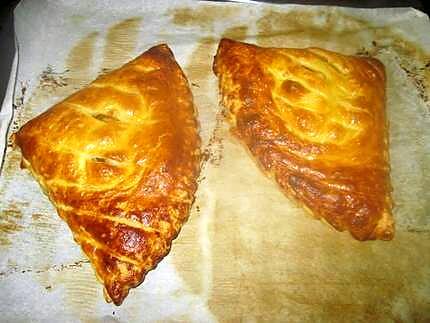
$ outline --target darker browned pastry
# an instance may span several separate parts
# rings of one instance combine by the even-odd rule
[[[200,157],[200,143],[192,98],[187,81],[168,46],[160,45],[150,49],[140,56],[117,70],[103,76],[27,123],[16,133],[15,140],[22,152],[24,166],[31,171],[72,231],[75,239],[79,243],[94,267],[98,278],[104,284],[106,299],[120,305],[131,289],[143,281],[146,274],[169,252],[172,242],[187,219],[197,185]]]
[[[323,218],[338,230],[347,230],[358,240],[377,239],[390,240],[394,233],[392,210],[387,137],[387,124],[385,116],[385,75],[383,65],[376,59],[343,55],[317,48],[297,49],[264,48],[227,39],[220,42],[214,65],[214,72],[218,77],[223,106],[227,109],[234,132],[250,150],[266,173],[274,177],[285,193],[299,202],[317,218]]]

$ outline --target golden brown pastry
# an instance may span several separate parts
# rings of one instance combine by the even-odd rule
[[[315,217],[324,219],[339,231],[348,230],[357,240],[376,239],[388,240],[393,238],[394,226],[391,211],[392,207],[387,138],[387,124],[385,116],[385,75],[383,65],[376,59],[343,55],[317,48],[295,49],[263,48],[223,38],[220,43],[214,63],[214,72],[218,76],[222,102],[227,110],[234,132],[248,148],[267,174],[273,176],[286,194],[292,197],[312,213]]]
[[[26,124],[16,133],[15,140],[22,152],[24,166],[31,171],[72,231],[75,239],[81,246],[93,265],[98,278],[104,284],[106,299],[120,305],[131,289],[143,281],[146,274],[168,253],[172,243],[188,216],[195,192],[200,160],[200,143],[192,98],[187,81],[168,46],[160,45],[150,49],[134,60],[114,71],[100,77],[86,87],[62,101]]]

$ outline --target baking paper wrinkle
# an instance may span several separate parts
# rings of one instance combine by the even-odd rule
[[[5,321],[115,321],[173,321],[196,322],[227,321],[376,321],[381,320],[430,321],[430,222],[429,218],[430,204],[430,105],[429,100],[430,24],[427,15],[411,8],[366,10],[312,6],[171,1],[92,1],[91,6],[81,1],[27,1],[20,2],[15,12],[16,31],[20,58],[15,79],[12,71],[8,91],[0,115],[2,144],[8,142],[7,127],[13,132],[30,119],[91,81],[99,74],[121,65],[155,44],[167,42],[188,78],[198,113],[205,157],[198,191],[190,218],[173,244],[171,252],[147,277],[143,284],[132,291],[120,308],[104,302],[101,286],[96,279],[91,266],[72,238],[72,234],[28,172],[19,168],[20,153],[8,146],[0,180],[0,311]],[[212,62],[219,40],[223,36],[267,46],[288,47],[317,46],[345,53],[375,56],[385,64],[387,76],[387,114],[390,126],[390,147],[396,236],[392,242],[357,242],[346,233],[338,233],[326,224],[313,219],[283,195],[274,182],[263,175],[242,145],[230,132],[218,102],[217,81],[212,72]],[[12,103],[16,106],[11,123]]]

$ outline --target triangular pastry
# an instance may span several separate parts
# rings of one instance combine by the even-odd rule
[[[172,242],[187,219],[197,186],[200,158],[200,141],[192,96],[186,79],[168,46],[160,45],[150,49],[137,58],[118,69],[98,78],[93,82],[27,123],[15,135],[15,142],[20,147],[23,158],[23,166],[31,171],[72,231],[75,239],[90,260],[100,281],[104,284],[106,299],[120,305],[130,290],[140,284],[148,272],[169,252]]]
[[[339,231],[347,230],[358,240],[376,239],[391,240],[394,232],[389,171],[387,128],[385,112],[385,75],[383,66],[377,59],[344,55],[317,48],[298,49],[280,48],[264,48],[223,38],[220,43],[214,62],[214,72],[218,77],[222,103],[226,109],[234,132],[250,151],[266,174],[273,176],[283,191],[311,212],[315,217],[324,219]]]

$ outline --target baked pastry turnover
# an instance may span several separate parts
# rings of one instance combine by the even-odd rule
[[[153,269],[169,251],[172,242],[187,219],[194,196],[200,161],[200,143],[192,98],[187,81],[168,46],[160,45],[150,49],[134,60],[114,71],[100,77],[86,87],[57,104],[22,127],[15,135],[15,142],[21,148],[24,166],[30,170],[57,209],[60,217],[67,222],[76,240],[90,260],[100,281],[104,283],[106,299],[120,305],[131,289],[140,284],[149,270]]]
[[[385,75],[383,66],[377,59],[343,55],[317,48],[295,49],[263,48],[227,39],[220,42],[214,63],[214,72],[218,76],[221,96],[234,132],[246,146],[267,174],[274,177],[284,192],[302,205],[316,217],[324,219],[339,231],[347,230],[358,240],[376,239],[389,240],[393,238],[394,228],[391,210],[387,125],[385,114]]]

